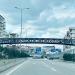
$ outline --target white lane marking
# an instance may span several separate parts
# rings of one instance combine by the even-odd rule
[[[45,66],[49,68],[49,67],[46,63],[42,62]]]
[[[15,67],[9,72],[5,75],[10,75],[19,68],[26,63],[30,61],[28,60],[29,61],[25,61],[19,65]]]
[[[52,71],[56,71],[56,69],[55,68],[51,68]]]
[[[49,65],[48,65],[44,62],[42,60],[42,62],[45,66],[46,67],[50,69],[55,72],[56,71],[58,71],[53,67],[50,68]]]

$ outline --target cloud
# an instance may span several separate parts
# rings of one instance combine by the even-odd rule
[[[31,0],[34,5],[37,5],[38,8],[40,5],[41,7],[42,10],[37,13],[39,14],[37,18],[37,16],[35,16],[35,19],[30,20],[22,18],[26,21],[23,23],[23,37],[26,37],[26,32],[27,34],[27,36],[30,37],[62,37],[60,38],[64,37],[65,34],[69,27],[70,26],[72,26],[72,23],[74,22],[72,22],[75,18],[75,9],[70,7],[68,6],[70,5],[64,4],[64,3],[60,5],[52,4],[50,5],[50,9],[48,5],[46,8],[45,8],[44,9],[41,5],[43,4],[44,5],[45,4],[45,7],[46,5],[47,4],[50,4],[50,0],[48,3],[48,0],[46,4],[45,3],[47,1],[44,0],[44,2],[44,3],[41,2],[43,2],[43,0],[39,1],[41,0]],[[8,32],[12,32],[20,34],[21,30],[20,24],[17,24],[13,25],[14,19],[12,18],[10,13],[7,13],[9,14],[3,12],[2,10],[1,13],[5,18],[7,23],[6,25],[6,29]],[[35,11],[33,14],[37,15],[36,14]],[[55,0],[54,4],[55,2],[57,3],[59,2],[56,2]],[[73,25],[75,24],[75,21],[74,23]],[[67,27],[64,26],[67,25]],[[57,26],[57,30],[56,28]],[[15,16],[14,17],[15,19]]]
[[[45,28],[52,27],[56,28],[54,27],[64,27],[66,24],[67,26],[70,25],[75,24],[75,20],[74,22],[75,16],[75,11],[74,7],[69,7],[69,4],[68,6],[63,4],[64,5],[56,6],[55,5],[50,7],[51,8],[47,8],[40,12],[40,13],[35,22],[36,25],[40,26],[41,24],[41,28],[44,27]]]
[[[75,18],[75,10],[74,9],[66,8],[65,9],[61,7],[57,7],[53,9],[54,17],[59,20],[61,19],[65,19],[69,18],[72,19],[70,18]]]
[[[64,20],[68,18],[74,18],[73,14],[74,15],[75,15],[74,12],[74,10],[69,10],[68,8],[66,12],[65,8],[64,10],[63,7],[58,8],[57,6],[56,8],[48,9],[43,10],[39,15],[37,18],[38,19],[33,20],[29,20],[23,24],[23,30],[22,28],[23,32],[23,38],[24,36],[25,38],[27,33],[27,37],[41,37],[45,38],[48,37],[46,38],[51,38],[55,37],[60,38],[58,37],[63,38],[64,37],[69,27],[73,25],[69,25],[65,27],[63,26],[56,29],[55,27],[50,27],[50,29],[48,25],[48,28],[46,24],[46,26],[44,25],[45,26],[45,30],[41,28],[44,26],[42,25],[41,24],[45,22],[45,23],[49,22],[50,19],[50,22],[55,19],[57,19],[57,21],[60,20],[58,21]],[[11,31],[12,30],[11,32],[17,33],[20,34],[21,30],[21,29],[20,25],[8,25],[8,29],[9,27]],[[12,27],[13,28],[15,29],[13,31]],[[40,25],[37,24],[40,23]],[[63,9],[60,9],[61,8]],[[71,14],[73,15],[70,15]]]
[[[65,36],[67,31],[68,31],[69,28],[67,27],[63,27],[59,28],[48,28],[45,32],[45,33],[41,35],[41,37],[50,38],[64,38],[64,36]]]
[[[50,9],[46,9],[41,12],[40,13],[38,17],[36,18],[38,19],[32,20],[26,21],[28,22],[24,24],[23,30],[23,34],[25,34],[27,32],[28,37],[33,37],[31,36],[36,37],[46,37],[44,38],[48,37],[46,38],[50,37],[48,38],[53,37],[55,37],[60,38],[58,37],[63,38],[64,37],[66,33],[70,26],[71,28],[72,24],[70,24],[66,26],[64,20],[73,19],[75,18],[75,10],[73,9],[67,8],[66,6],[62,5],[59,7],[53,7]],[[57,28],[52,25],[54,27],[50,27],[49,29],[49,25],[47,28],[47,25],[46,26],[44,25],[46,29],[43,31],[42,27],[44,26],[41,24],[46,23],[47,24],[47,22],[55,21],[53,20],[56,19],[58,20],[55,20],[60,22],[60,25],[62,24],[61,23],[62,21],[64,25],[61,26],[60,27],[59,24],[58,27],[60,28],[55,29]],[[20,32],[20,27],[16,29],[16,32]],[[40,25],[37,24],[40,23]],[[42,30],[40,30],[41,27]],[[57,25],[56,23],[55,24]],[[25,35],[24,36],[25,38]]]
[[[58,20],[61,21],[59,20],[71,19],[75,18],[75,9],[73,7],[69,7],[65,5],[60,5],[62,6],[54,6],[52,9],[53,15],[52,16]],[[50,18],[51,20],[51,17]]]
[[[38,3],[40,5],[46,3],[48,3],[49,0],[45,1],[46,0],[31,0],[31,2],[34,6],[38,6]]]
[[[36,34],[38,30],[37,27],[32,24],[34,22],[30,21],[27,21],[24,25],[23,23],[22,32],[22,37],[32,37]],[[20,34],[21,32],[21,26],[19,24],[18,27],[17,25],[13,31],[11,32],[16,33]],[[15,30],[15,31],[14,32],[14,30]]]
[[[60,21],[62,21],[68,19],[74,19],[75,17],[75,9],[67,6],[65,5],[62,5],[58,6],[51,6],[50,8],[46,9],[45,9],[41,12],[39,16],[39,20],[44,20],[48,22],[54,19],[56,19]]]

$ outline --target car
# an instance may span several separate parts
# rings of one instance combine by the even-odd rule
[[[35,54],[34,56],[33,54],[33,59],[38,59],[42,58],[42,55],[39,55]]]

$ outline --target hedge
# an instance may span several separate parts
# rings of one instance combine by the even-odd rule
[[[67,61],[75,61],[75,54],[66,53],[63,55],[63,59]]]

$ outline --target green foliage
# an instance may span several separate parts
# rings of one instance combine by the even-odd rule
[[[10,58],[8,59],[13,58],[20,58],[25,57],[29,57],[29,56],[24,50],[20,50],[20,51],[15,48],[9,48],[0,46],[0,58]]]
[[[63,55],[63,59],[67,61],[75,61],[75,54],[64,53],[66,54]]]

